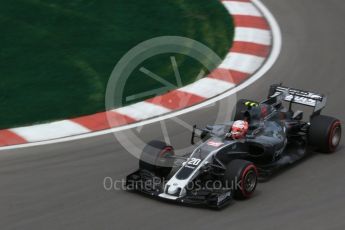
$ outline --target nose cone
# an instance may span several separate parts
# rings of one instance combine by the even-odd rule
[[[174,195],[178,192],[179,188],[178,186],[171,185],[168,190],[168,193],[172,195]]]

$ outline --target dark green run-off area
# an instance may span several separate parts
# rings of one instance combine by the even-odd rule
[[[162,36],[184,36],[201,42],[216,52],[220,57],[224,57],[231,46],[233,35],[233,21],[219,0],[64,0],[13,0],[9,1],[0,1],[0,27],[1,31],[0,42],[1,47],[0,52],[0,129],[46,122],[91,114],[105,110],[105,90],[110,75],[114,67],[124,54],[139,43],[151,38]],[[176,84],[174,73],[170,61],[171,53],[147,60],[143,64],[148,69],[171,83]],[[126,84],[124,98],[144,91],[163,87],[160,83],[146,76],[140,72],[136,72]],[[194,60],[177,55],[176,58],[184,85],[194,81],[202,66]],[[138,99],[125,102],[130,103],[138,101]]]

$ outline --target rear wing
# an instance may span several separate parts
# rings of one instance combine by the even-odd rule
[[[314,113],[320,113],[323,108],[325,108],[327,100],[327,97],[321,94],[316,93],[308,91],[301,90],[287,87],[280,85],[272,85],[270,88],[269,94],[269,98],[279,98],[284,101],[289,102],[290,102],[290,108],[292,103],[299,104],[307,106],[314,107]]]

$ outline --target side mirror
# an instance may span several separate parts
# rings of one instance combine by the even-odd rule
[[[193,128],[191,140],[191,144],[194,145],[195,145],[195,138],[199,138],[201,140],[206,137],[209,132],[206,130],[202,130],[196,127],[198,126],[194,125]]]
[[[194,145],[195,145],[195,131],[197,127],[195,124],[193,127],[191,140],[191,144]]]

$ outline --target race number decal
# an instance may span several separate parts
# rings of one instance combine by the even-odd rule
[[[187,163],[188,165],[197,166],[200,164],[201,160],[202,159],[195,158],[191,158]]]

